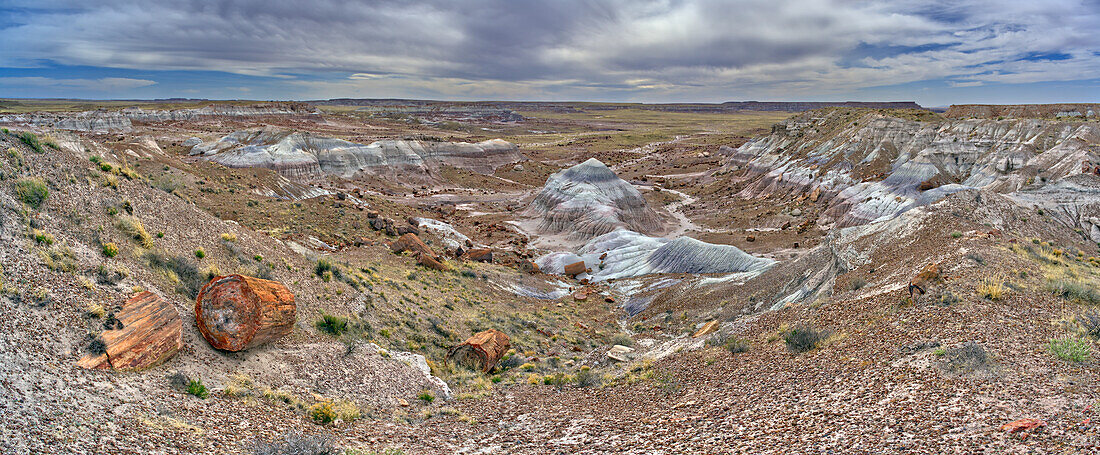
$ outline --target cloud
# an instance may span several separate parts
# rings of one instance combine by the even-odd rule
[[[19,87],[33,87],[63,89],[74,89],[100,91],[106,92],[145,87],[157,84],[157,82],[151,80],[111,77],[92,79],[59,79],[43,77],[0,77],[0,86]]]
[[[0,67],[27,68],[49,64],[154,71],[210,71],[286,79],[287,98],[299,93],[332,96],[372,93],[377,95],[546,99],[573,97],[628,99],[705,99],[825,97],[878,87],[937,80],[942,86],[971,87],[981,84],[1085,81],[1100,78],[1099,3],[1090,0],[1000,1],[853,2],[838,0],[771,1],[667,0],[565,0],[545,2],[431,0],[413,3],[313,1],[308,8],[293,0],[184,0],[168,2],[16,0],[8,8],[18,12],[0,32]]]

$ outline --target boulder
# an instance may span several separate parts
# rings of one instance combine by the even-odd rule
[[[521,260],[516,267],[520,270],[528,273],[535,274],[540,272],[540,267],[534,262],[530,260]]]
[[[509,336],[495,329],[490,329],[478,333],[468,338],[464,342],[453,348],[447,353],[445,360],[452,361],[477,369],[487,373],[494,368],[510,348]]]
[[[228,351],[242,351],[280,338],[292,332],[296,319],[296,306],[294,296],[282,283],[236,274],[215,277],[203,287],[196,299],[195,309],[197,325],[204,338],[215,348]]]
[[[79,366],[91,369],[141,370],[160,364],[175,355],[182,347],[182,320],[176,308],[151,292],[146,291],[135,295],[126,301],[121,310],[114,315],[118,322],[112,325],[114,329],[104,331],[100,338],[105,348],[103,353],[87,355],[78,362]]]
[[[409,226],[400,226],[395,229],[395,231],[398,235],[411,234],[420,235],[420,231],[417,227]]]

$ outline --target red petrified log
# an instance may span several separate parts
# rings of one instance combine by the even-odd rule
[[[416,234],[406,233],[397,240],[390,244],[391,250],[393,253],[398,254],[407,251],[411,252],[414,256],[423,253],[433,257],[437,255],[422,241],[419,238]]]
[[[490,329],[478,333],[466,339],[463,343],[451,349],[445,358],[449,361],[457,358],[459,363],[478,368],[487,373],[500,361],[510,348],[509,338],[504,333],[494,329]]]
[[[480,248],[476,249],[473,249],[466,253],[466,258],[472,261],[481,262],[492,262],[493,260],[492,250],[488,248]]]
[[[564,271],[566,275],[575,276],[586,272],[587,270],[584,261],[579,261],[574,263],[569,264],[564,267]]]
[[[296,321],[296,307],[293,295],[282,283],[234,274],[216,277],[203,287],[196,300],[195,312],[198,328],[206,340],[215,348],[230,351],[241,351],[282,337],[291,332]]]
[[[88,354],[77,363],[82,367],[92,369],[142,370],[161,363],[176,354],[182,346],[182,320],[177,310],[151,292],[146,291],[137,294],[125,302],[122,308],[115,316],[121,324],[121,329],[103,331],[101,338],[105,347],[105,352],[100,354]]]

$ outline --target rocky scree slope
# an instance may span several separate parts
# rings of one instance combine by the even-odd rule
[[[947,195],[965,189],[989,189],[1025,201],[1044,188],[1081,173],[1096,173],[1100,157],[1100,125],[1089,122],[1066,122],[1032,119],[998,120],[977,119],[959,120],[898,115],[876,111],[834,109],[808,112],[775,125],[770,135],[746,143],[728,158],[723,170],[734,172],[733,182],[745,185],[738,195],[749,199],[779,194],[804,195],[827,206],[818,224],[845,227],[893,217],[912,208],[938,201]],[[1095,193],[1069,181],[1056,188],[1062,195],[1059,212],[1068,211],[1065,221],[1088,233],[1094,241],[1100,241]]]
[[[260,167],[275,170],[287,177],[302,180],[328,175],[350,178],[361,172],[395,178],[421,180],[429,180],[437,169],[444,164],[490,175],[497,167],[524,160],[516,145],[497,139],[474,143],[415,140],[383,140],[364,145],[334,138],[319,136],[311,133],[270,128],[258,128],[233,132],[214,143],[194,145],[190,153],[230,167]]]
[[[185,394],[166,379],[174,372],[205,380],[212,390],[230,382],[231,374],[244,374],[257,384],[307,400],[320,389],[323,399],[346,399],[365,409],[393,407],[398,399],[413,399],[425,389],[446,397],[445,386],[421,369],[365,344],[356,351],[311,328],[318,312],[338,305],[363,306],[363,295],[321,299],[332,285],[314,278],[314,262],[279,241],[214,217],[178,196],[154,187],[139,172],[160,163],[118,154],[89,154],[92,145],[66,141],[39,154],[10,136],[1,135],[0,148],[6,152],[0,162],[4,177],[0,184],[0,283],[0,381],[10,393],[0,394],[0,407],[8,418],[0,431],[0,453],[42,453],[62,447],[76,453],[147,453],[173,446],[185,453],[232,452],[214,422],[227,412],[268,422],[256,407],[227,411],[223,400],[200,400]],[[194,292],[211,276],[232,271],[292,283],[300,315],[297,329],[285,339],[241,354],[228,355],[210,348],[194,326]],[[183,319],[183,349],[166,363],[135,375],[79,369],[76,364],[105,325],[92,308],[114,311],[139,288],[153,292],[174,306]],[[268,414],[278,417],[283,429],[309,422],[284,406]],[[42,199],[29,199],[18,192],[23,181],[39,182],[46,190]],[[126,174],[117,174],[91,161],[92,156],[118,170],[126,162]],[[192,437],[182,437],[173,429],[200,428]],[[182,412],[192,416],[186,421],[175,418]]]

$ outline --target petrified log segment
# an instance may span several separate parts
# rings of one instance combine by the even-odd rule
[[[423,253],[433,257],[437,255],[422,241],[419,238],[416,234],[406,233],[397,240],[391,243],[391,251],[396,254],[408,251],[415,255]]]
[[[177,353],[182,346],[182,319],[176,309],[153,293],[146,291],[135,295],[125,302],[122,309],[115,316],[121,324],[121,329],[105,330],[101,336],[105,349],[104,353],[87,355],[78,362],[81,367],[93,369],[140,370],[162,363]]]
[[[466,253],[466,258],[472,261],[481,262],[487,262],[491,263],[493,261],[493,257],[492,250],[488,248],[476,248],[478,249],[473,249]]]
[[[429,254],[423,253],[417,253],[417,264],[424,267],[441,271],[448,271],[452,269],[449,266]]]
[[[293,295],[282,283],[235,274],[216,277],[203,287],[197,297],[195,311],[198,328],[206,340],[215,348],[230,351],[241,351],[282,337],[291,332],[296,321],[296,307]]]
[[[587,271],[585,263],[581,261],[565,265],[564,269],[565,275],[575,276],[586,272]]]
[[[459,363],[474,368],[479,368],[486,373],[492,370],[510,348],[509,338],[504,333],[494,329],[490,329],[478,333],[468,338],[461,344],[451,349],[446,356],[448,361],[455,360]]]

